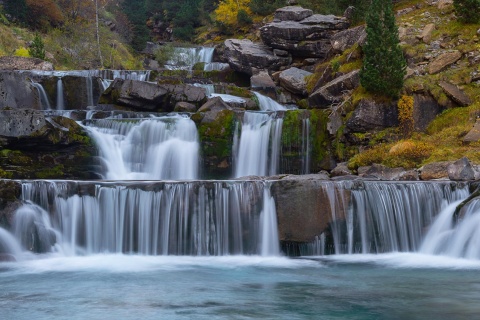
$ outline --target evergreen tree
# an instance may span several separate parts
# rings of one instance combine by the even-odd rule
[[[16,19],[20,22],[24,24],[27,22],[27,17],[28,9],[27,5],[26,0],[6,0],[4,3],[4,8],[6,13],[7,13]]]
[[[360,80],[362,85],[367,91],[391,97],[397,97],[403,86],[404,77],[406,72],[406,63],[401,49],[399,45],[398,28],[395,23],[395,19],[391,0],[373,0],[366,18],[366,28],[367,36],[366,43],[363,48],[364,54],[363,65],[360,74]]]
[[[456,14],[460,21],[467,23],[476,23],[480,22],[480,0],[454,0],[454,6]]]
[[[33,41],[28,51],[30,56],[44,60],[45,58],[45,52],[44,43],[42,39],[38,33],[36,33]]]
[[[128,18],[132,26],[133,32],[132,47],[139,51],[143,50],[149,38],[149,30],[146,24],[147,19],[147,15],[145,7],[145,0],[124,0],[122,5],[122,9]]]

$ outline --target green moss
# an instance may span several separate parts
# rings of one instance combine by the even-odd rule
[[[321,168],[323,163],[328,160],[328,157],[330,152],[329,137],[327,129],[328,117],[328,111],[324,110],[310,110],[310,126],[311,128],[310,133],[312,152],[312,159],[314,163],[313,167],[315,168],[315,161]]]
[[[40,170],[35,173],[36,178],[41,179],[50,179],[55,178],[57,179],[64,176],[64,166],[62,165],[56,165],[55,167],[51,168],[44,168]]]
[[[214,121],[209,123],[201,123],[199,126],[199,136],[202,147],[203,155],[207,157],[215,156],[218,157],[228,157],[232,154],[232,150],[234,129],[234,113],[229,110],[221,110]]]

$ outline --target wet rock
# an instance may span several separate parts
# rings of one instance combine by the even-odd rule
[[[34,109],[41,110],[42,106],[38,90],[34,86],[31,80],[27,78],[27,76],[19,72],[7,71],[0,71],[0,109],[4,108],[23,109]]]
[[[274,19],[280,21],[299,21],[304,19],[313,15],[313,11],[309,9],[305,9],[301,7],[297,6],[288,6],[286,7],[280,8],[275,11],[274,15]]]
[[[444,161],[440,162],[437,162],[428,164],[419,169],[420,173],[420,176],[421,180],[445,179],[448,179],[449,176],[448,171],[448,167],[454,162],[450,161]]]
[[[352,132],[367,132],[373,130],[379,130],[398,125],[398,112],[396,104],[395,102],[388,103],[378,102],[368,99],[362,99],[359,103],[347,123],[347,128]]]
[[[465,92],[460,89],[456,86],[450,83],[443,81],[439,81],[439,85],[444,91],[448,97],[461,106],[465,107],[470,105],[471,103],[472,105],[472,100],[467,96]]]
[[[28,136],[35,132],[36,132],[43,128],[46,124],[45,116],[43,112],[34,110],[25,109],[23,110],[10,110],[0,111],[0,136],[9,137],[17,137]]]
[[[317,90],[312,94],[308,98],[310,108],[328,108],[332,103],[340,101],[343,99],[343,94],[347,91],[355,89],[360,83],[359,69],[354,71],[336,78],[322,87]]]
[[[281,86],[292,93],[304,96],[308,93],[306,87],[307,86],[306,77],[310,76],[312,73],[294,67],[283,71],[279,75],[279,81]]]
[[[5,56],[0,58],[0,70],[32,70],[53,71],[54,69],[52,63],[36,58],[32,58],[13,56]]]
[[[464,157],[460,159],[451,164],[447,167],[448,175],[448,176],[450,180],[459,181],[465,181],[474,180],[475,178],[475,172],[468,158]]]
[[[268,92],[274,92],[276,86],[274,82],[270,76],[267,71],[263,70],[258,73],[254,75],[250,78],[251,86],[253,88],[257,90],[257,91]]]
[[[444,53],[437,57],[436,59],[429,63],[428,70],[429,74],[434,74],[438,73],[442,71],[457,61],[462,57],[462,55],[460,51],[454,50],[456,51],[448,52]]]
[[[279,70],[281,66],[287,66],[290,62],[290,58],[286,57],[282,57],[274,55],[272,49],[262,44],[253,42],[249,40],[229,39],[225,41],[225,48],[224,55],[231,68],[239,72],[245,73],[251,76],[256,73],[255,70],[261,70],[265,69],[272,70]]]

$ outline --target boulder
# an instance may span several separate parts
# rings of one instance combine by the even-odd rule
[[[239,72],[245,73],[251,76],[256,73],[255,69],[262,70],[266,69],[271,70],[279,70],[280,67],[288,65],[291,59],[288,57],[282,57],[274,55],[272,49],[263,44],[253,42],[249,40],[228,39],[225,42],[224,56],[232,69]]]
[[[443,81],[439,81],[439,85],[444,91],[447,96],[452,100],[458,104],[463,107],[469,106],[472,102],[472,101],[469,96],[467,96],[465,92],[460,89],[456,86],[450,83]]]
[[[309,96],[308,100],[310,108],[328,108],[331,104],[342,100],[344,95],[345,91],[349,91],[355,89],[360,83],[359,70],[354,70],[349,73],[336,78],[322,87],[317,90]]]
[[[447,167],[448,175],[448,176],[450,180],[459,181],[465,181],[474,180],[475,178],[475,171],[468,158],[464,157],[460,159],[451,164]]]
[[[297,6],[289,6],[281,8],[280,8],[275,11],[274,16],[274,20],[279,21],[299,21],[304,19],[313,15],[313,11],[309,9],[305,9],[301,7]]]
[[[480,141],[480,118],[478,119],[477,119],[474,126],[467,134],[464,138],[463,141],[466,142],[475,142]]]
[[[220,97],[214,97],[209,99],[207,99],[209,100],[198,109],[198,112],[203,112],[215,110],[215,111],[224,110],[231,110],[232,108]]]
[[[434,74],[438,73],[442,71],[457,61],[462,57],[462,55],[460,51],[454,50],[456,51],[447,52],[442,54],[435,59],[431,62],[430,62],[428,66],[428,70],[429,74]]]
[[[454,162],[448,161],[444,161],[440,162],[436,162],[428,164],[419,169],[420,173],[420,176],[421,180],[445,179],[448,179],[449,175],[448,171],[448,167]]]
[[[31,80],[27,78],[27,76],[22,73],[11,71],[2,71],[0,74],[0,109],[4,108],[23,109],[33,109],[42,110],[42,105],[38,89],[34,85]]]
[[[348,169],[347,162],[341,162],[343,163],[338,163],[337,165],[330,173],[331,176],[334,177],[348,176],[352,175],[352,174],[351,170]]]
[[[36,58],[32,58],[13,56],[5,56],[0,58],[0,70],[32,70],[53,71],[54,69],[52,63]]]
[[[444,109],[434,98],[427,94],[414,94],[414,107],[413,111],[414,125],[415,132],[416,131],[422,132],[426,130],[428,126]]]
[[[283,71],[279,75],[279,81],[281,86],[292,93],[304,96],[308,93],[306,88],[307,84],[306,77],[310,76],[312,73],[294,67]]]
[[[406,170],[403,168],[390,168],[380,164],[373,164],[364,174],[364,175],[374,177],[379,179],[380,180],[397,181],[399,180],[406,175]]]
[[[438,9],[443,10],[444,10],[452,6],[453,4],[453,0],[439,0],[437,3],[437,5]]]
[[[324,15],[316,14],[299,21],[275,21],[267,24],[260,28],[260,35],[264,43],[272,48],[285,50],[296,56],[311,58],[320,58],[324,59],[330,55],[332,47],[331,42],[332,36],[339,31],[348,28],[348,21],[344,18],[331,15]]]
[[[186,102],[180,101],[182,102],[177,102],[174,109],[175,112],[195,112],[197,109],[197,107],[193,104]]]
[[[341,53],[354,45],[358,43],[361,47],[365,43],[366,39],[366,35],[365,26],[361,25],[356,27],[340,31],[332,36],[331,40],[331,44],[333,49],[336,53]]]
[[[259,91],[270,92],[274,92],[276,86],[274,82],[266,70],[263,70],[258,73],[254,75],[250,78],[251,88],[252,88]]]
[[[387,103],[377,102],[370,99],[364,99],[360,101],[346,125],[349,131],[354,132],[366,132],[374,130],[379,130],[398,125],[398,112],[396,103]]]
[[[430,43],[432,36],[433,31],[435,30],[435,24],[427,24],[424,28],[420,35],[419,34],[418,39],[423,41],[423,42],[427,44]]]
[[[28,136],[35,132],[37,132],[45,126],[47,122],[46,122],[44,113],[40,111],[30,110],[26,109],[24,110],[10,110],[0,111],[0,136],[7,137],[13,137],[17,138],[19,137]]]

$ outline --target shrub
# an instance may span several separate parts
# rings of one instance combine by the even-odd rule
[[[459,20],[466,23],[476,23],[480,22],[480,0],[454,0],[454,6],[456,14]]]
[[[408,96],[404,95],[398,102],[398,118],[400,126],[401,131],[405,137],[410,136],[413,131],[414,127],[413,111],[414,107],[414,99],[412,96]]]
[[[24,57],[30,57],[29,52],[29,50],[23,47],[16,49],[14,54],[15,56]]]
[[[29,49],[28,48],[28,52],[30,56],[44,60],[45,58],[45,52],[44,43],[42,39],[38,33],[36,33],[33,41]]]

